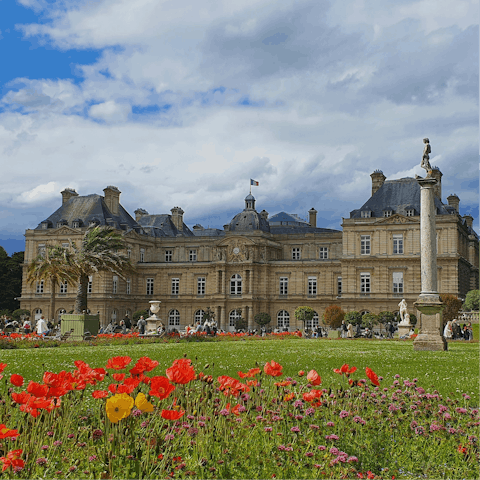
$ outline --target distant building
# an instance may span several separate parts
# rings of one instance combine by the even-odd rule
[[[199,320],[208,307],[213,309],[221,329],[232,330],[239,315],[246,319],[250,328],[255,328],[254,314],[267,311],[272,317],[271,326],[302,328],[295,320],[294,311],[300,305],[310,305],[317,313],[310,326],[318,324],[327,305],[336,304],[347,310],[378,312],[385,310],[397,312],[400,299],[407,298],[411,313],[415,313],[413,305],[420,291],[420,187],[414,178],[387,181],[381,170],[372,174],[372,195],[362,207],[353,211],[342,223],[343,231],[316,227],[316,209],[310,209],[308,221],[283,211],[270,217],[266,211],[257,212],[254,198],[250,193],[245,199],[245,207],[223,229],[205,228],[197,224],[190,229],[183,221],[184,211],[179,207],[172,208],[170,214],[151,214],[140,208],[135,211],[135,219],[121,206],[119,189],[111,186],[104,189],[104,196],[96,195],[79,196],[72,188],[62,191],[62,206],[34,229],[26,231],[25,267],[49,244],[68,244],[69,239],[80,240],[86,229],[93,225],[108,225],[122,231],[127,244],[127,252],[137,267],[137,272],[125,281],[110,273],[100,273],[90,278],[88,306],[93,313],[99,312],[103,324],[148,307],[150,299],[161,300],[160,317],[172,328],[182,328]],[[459,197],[450,195],[446,206],[441,199],[441,171],[436,167],[433,172],[439,182],[436,190],[438,269],[439,291],[464,297],[470,289],[478,288],[478,237],[472,228],[473,217],[459,215]],[[27,285],[24,278],[21,308],[28,308],[36,316],[43,314],[51,319],[49,284]],[[74,308],[76,285],[62,285],[58,292],[56,318]]]

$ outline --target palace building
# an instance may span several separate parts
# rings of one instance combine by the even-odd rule
[[[271,216],[264,210],[257,212],[255,197],[246,195],[244,208],[223,229],[205,228],[197,224],[190,229],[184,222],[184,211],[179,207],[173,207],[170,214],[151,214],[140,208],[134,212],[135,219],[120,204],[120,191],[114,186],[105,187],[103,196],[95,194],[83,196],[68,188],[62,192],[62,205],[36,228],[26,231],[25,273],[28,264],[50,244],[69,245],[69,239],[79,242],[87,228],[94,225],[111,226],[122,232],[126,242],[128,255],[136,266],[136,273],[124,280],[110,273],[102,272],[91,277],[88,287],[88,305],[92,313],[99,312],[102,325],[148,307],[150,300],[161,300],[159,316],[169,328],[180,329],[201,319],[207,308],[214,310],[220,329],[232,330],[238,315],[247,320],[249,328],[255,328],[254,314],[268,312],[272,318],[271,326],[302,328],[295,320],[294,311],[298,306],[309,305],[317,312],[312,325],[319,323],[326,307],[335,304],[347,311],[354,310],[365,312],[398,311],[398,303],[405,297],[411,314],[421,289],[420,256],[420,187],[414,178],[389,180],[378,170],[371,174],[372,190],[370,198],[358,209],[342,220],[342,230],[318,228],[316,224],[317,211],[312,207],[307,221],[285,211]],[[478,237],[472,227],[473,217],[459,214],[460,198],[450,194],[445,205],[442,201],[441,172],[434,166],[433,174],[438,181],[435,192],[438,266],[438,291],[464,297],[469,290],[478,288],[479,254]],[[21,308],[29,309],[35,316],[55,317],[73,310],[77,285],[63,284],[57,291],[57,312],[50,312],[49,282],[27,285],[24,274]]]

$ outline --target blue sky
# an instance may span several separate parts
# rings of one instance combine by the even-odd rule
[[[253,188],[258,210],[266,209],[271,215],[283,210],[305,217],[312,206],[318,210],[318,226],[339,229],[343,218],[370,198],[371,172],[380,168],[389,179],[425,174],[419,167],[424,137],[429,136],[432,147],[431,163],[442,170],[443,200],[451,193],[459,195],[461,215],[472,214],[478,226],[478,4],[465,0],[359,0],[289,0],[196,1],[186,0],[0,0],[0,138],[3,178],[0,194],[0,243],[10,253],[23,249],[23,233],[50,215],[61,203],[61,189],[74,187],[80,195],[99,193],[108,185],[115,185],[122,191],[121,202],[130,213],[140,206],[151,213],[169,213],[173,206],[182,206],[186,223],[220,228],[243,208],[251,177],[261,183]]]

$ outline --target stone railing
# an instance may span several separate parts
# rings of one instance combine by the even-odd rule
[[[472,311],[468,312],[459,311],[457,318],[460,322],[465,323],[471,322],[472,323],[479,323],[479,318],[480,312],[476,311]]]

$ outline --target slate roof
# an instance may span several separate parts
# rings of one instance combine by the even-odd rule
[[[383,217],[383,210],[390,209],[395,213],[406,215],[407,208],[414,208],[414,215],[420,215],[420,186],[414,178],[407,177],[401,179],[385,181],[383,185],[379,188],[361,208],[350,212],[350,218],[361,218],[361,212],[368,210],[372,212],[371,217]],[[437,209],[437,214],[442,215],[451,214],[452,210],[449,206],[444,205],[438,197],[435,197],[435,205]]]
[[[183,231],[178,230],[175,226],[170,215],[166,214],[160,214],[156,215],[144,215],[138,219],[138,224],[140,225],[147,235],[158,237],[171,237],[182,236],[191,237],[195,235],[183,222]]]
[[[107,207],[104,201],[104,197],[97,194],[82,196],[76,196],[69,199],[65,203],[46,219],[50,227],[56,228],[58,223],[62,223],[73,228],[73,222],[81,220],[80,227],[88,226],[90,222],[95,221],[99,225],[106,225],[125,230],[138,229],[138,224],[123,207],[119,204],[119,215],[113,215]],[[42,225],[45,221],[39,224],[35,229],[42,229]]]
[[[235,231],[239,232],[243,231],[247,232],[248,231],[260,230],[266,232],[270,232],[269,222],[260,215],[255,210],[246,208],[241,212],[236,215],[231,221],[229,225],[229,231]]]
[[[308,222],[302,219],[295,214],[289,214],[285,212],[281,212],[274,215],[269,218],[269,222],[270,226],[280,225],[284,225],[309,226]]]

